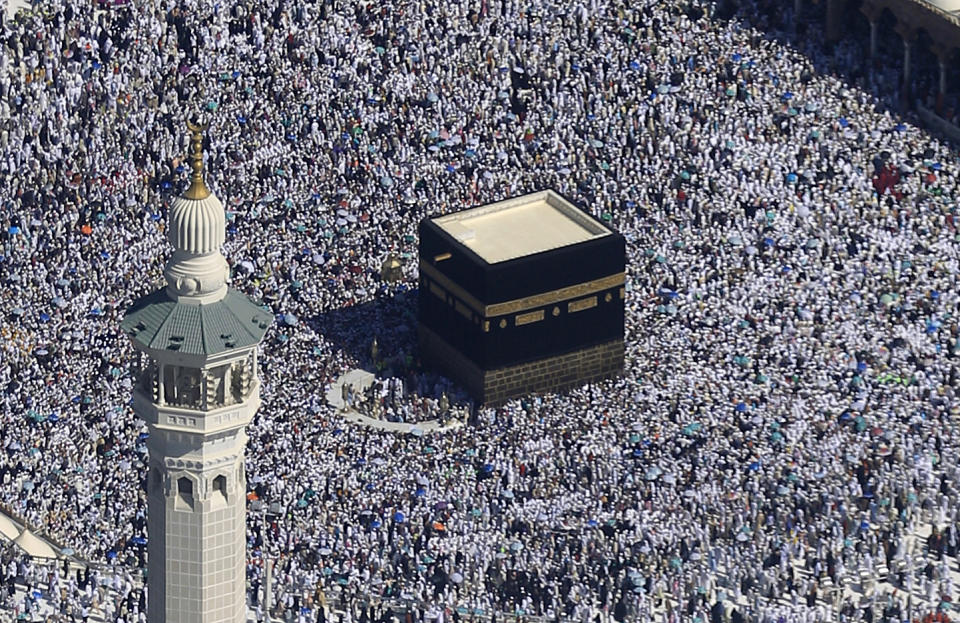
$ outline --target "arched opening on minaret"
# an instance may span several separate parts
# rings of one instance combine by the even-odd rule
[[[177,480],[177,490],[176,507],[180,510],[193,510],[194,504],[193,483],[191,479],[187,477],[182,477]]]
[[[227,499],[227,481],[225,475],[219,475],[213,479],[213,491],[215,496],[220,496],[225,502]]]
[[[231,393],[237,401],[243,400],[244,395],[245,383],[248,375],[246,369],[245,361],[237,361],[232,364],[230,373],[231,387]]]
[[[199,404],[200,400],[200,378],[199,371],[188,368],[181,368],[178,378],[177,391],[178,404],[186,406],[194,406]]]
[[[170,365],[163,367],[163,395],[165,403],[171,405],[198,409],[202,407],[201,396],[202,384],[201,386],[202,374],[199,369]]]

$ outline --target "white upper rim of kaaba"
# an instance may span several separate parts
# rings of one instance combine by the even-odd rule
[[[496,263],[578,243],[610,235],[614,232],[600,222],[592,218],[553,190],[544,190],[432,218],[431,220],[447,233],[489,263]],[[538,241],[533,237],[515,252],[497,252],[486,245],[478,246],[470,242],[476,238],[466,238],[458,230],[457,224],[466,227],[466,222],[485,216],[530,206],[536,204],[545,204],[583,230],[582,234],[572,239],[551,242],[546,240]]]

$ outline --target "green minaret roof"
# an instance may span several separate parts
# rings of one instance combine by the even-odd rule
[[[184,354],[208,356],[255,345],[260,342],[273,319],[271,312],[256,304],[241,293],[231,288],[223,298],[215,302],[200,305],[179,303],[171,299],[164,288],[139,299],[127,312],[120,324],[123,331],[141,348],[163,351],[167,350]]]

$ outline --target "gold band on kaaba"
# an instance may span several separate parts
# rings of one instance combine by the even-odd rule
[[[420,271],[437,284],[465,303],[481,316],[488,318],[516,313],[596,293],[611,288],[623,286],[625,282],[625,273],[621,272],[587,282],[500,303],[484,305],[474,297],[444,275],[426,261],[420,260]]]

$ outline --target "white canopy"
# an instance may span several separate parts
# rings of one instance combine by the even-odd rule
[[[38,537],[28,530],[23,530],[20,534],[14,541],[19,547],[31,556],[45,558],[57,558],[56,552],[49,544]]]

